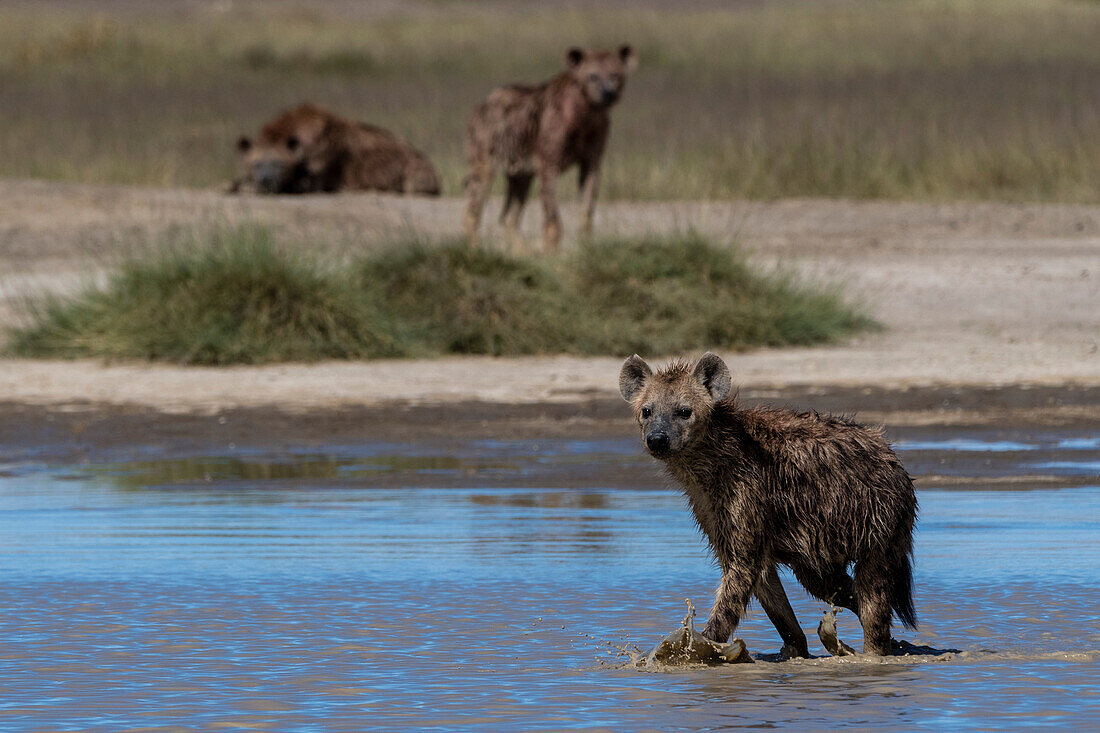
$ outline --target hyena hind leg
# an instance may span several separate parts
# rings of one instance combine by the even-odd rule
[[[812,595],[835,606],[848,609],[858,616],[860,611],[859,600],[855,591],[854,581],[844,568],[835,568],[823,573],[808,567],[793,567],[794,572],[797,579],[806,589]]]
[[[500,221],[504,226],[508,242],[513,251],[519,251],[525,248],[520,228],[524,208],[528,198],[533,178],[531,174],[507,175],[507,186],[505,203],[501,213]]]
[[[754,593],[768,617],[784,641],[784,648],[794,656],[809,658],[807,639],[799,624],[787,597],[775,565],[770,565],[763,573],[754,589]]]
[[[870,559],[857,562],[855,569],[854,589],[859,609],[858,613],[864,634],[864,654],[889,655],[891,651],[891,621],[892,611],[889,594],[889,568],[886,563]]]

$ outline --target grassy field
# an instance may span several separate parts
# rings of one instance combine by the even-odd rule
[[[181,237],[145,250],[158,254],[127,260],[104,286],[93,286],[72,298],[45,300],[32,307],[29,326],[10,333],[9,353],[27,357],[134,359],[205,365],[471,354],[661,354],[690,351],[826,343],[876,325],[832,289],[807,286],[780,275],[755,272],[734,247],[712,245],[697,236],[593,241],[560,258],[513,257],[488,249],[470,249],[465,242],[396,241],[388,248],[344,262],[312,253],[304,243],[278,243],[270,229],[254,225],[216,230],[211,238]]]
[[[611,2],[590,6],[500,0],[496,2],[333,3],[256,2],[212,3],[43,0],[0,6],[0,175],[176,186],[215,186],[231,178],[233,166],[232,141],[281,108],[307,98],[391,128],[426,150],[441,168],[446,194],[460,194],[462,129],[471,106],[497,83],[543,79],[561,69],[564,50],[574,44],[612,46],[627,40],[636,46],[642,63],[616,113],[605,175],[605,196],[623,198],[677,198],[819,196],[1094,201],[1100,199],[1100,3],[1081,0],[794,0],[788,2],[678,3],[673,13],[652,2]]]

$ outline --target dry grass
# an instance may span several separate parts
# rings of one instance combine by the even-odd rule
[[[563,50],[572,44],[612,45],[628,39],[638,48],[642,63],[617,114],[604,178],[606,196],[632,198],[780,197],[801,195],[1095,201],[1100,187],[1100,43],[1100,3],[1071,0],[943,0],[745,3],[730,9],[683,2],[674,14],[652,4],[613,3],[591,10],[513,0],[475,3],[419,3],[405,9],[369,11],[351,4],[237,3],[231,5],[119,4],[128,11],[77,12],[55,3],[0,9],[0,175],[210,187],[231,177],[233,139],[283,107],[307,98],[392,128],[429,152],[443,174],[446,193],[458,194],[463,173],[460,144],[464,120],[473,103],[499,82],[542,79],[558,70]]]

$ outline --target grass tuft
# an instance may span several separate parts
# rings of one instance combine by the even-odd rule
[[[611,239],[581,246],[570,269],[576,281],[574,287],[590,317],[583,350],[589,353],[676,353],[715,345],[732,350],[760,346],[810,345],[826,342],[843,335],[871,327],[873,322],[846,304],[837,289],[817,289],[798,284],[790,275],[759,275],[736,248],[713,246],[696,233],[672,237],[651,236],[640,240]]]
[[[9,349],[17,355],[36,357],[131,359],[214,365],[454,354],[665,354],[698,350],[821,344],[876,325],[845,302],[838,290],[808,287],[786,276],[757,273],[736,248],[713,245],[697,235],[604,240],[584,245],[568,256],[552,259],[518,257],[483,249],[471,249],[461,239],[442,242],[405,241],[340,268],[298,247],[292,252],[276,246],[268,229],[246,227],[216,231],[208,244],[174,245],[157,255],[129,260],[104,287],[90,287],[72,299],[51,299],[31,313],[31,325],[13,332]]]
[[[533,354],[569,350],[573,339],[567,295],[556,272],[537,259],[512,257],[496,251],[468,247],[464,241],[455,239],[434,245],[420,241],[402,243],[361,261],[359,273],[364,288],[373,294],[381,308],[387,309],[394,321],[400,323],[412,351],[504,355]]]
[[[216,231],[208,243],[197,247],[178,242],[159,255],[127,261],[104,288],[93,287],[71,300],[52,299],[34,314],[31,328],[15,332],[11,347],[16,354],[50,357],[93,357],[174,362],[201,365],[250,364],[335,358],[343,359],[398,355],[400,351],[360,289],[311,258],[279,252],[266,228],[246,227]]]

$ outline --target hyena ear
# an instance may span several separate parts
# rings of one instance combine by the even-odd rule
[[[619,377],[619,390],[625,401],[630,402],[641,389],[645,381],[653,373],[648,364],[636,354],[624,361]]]
[[[238,138],[236,144],[236,148],[239,153],[245,153],[252,148],[252,143],[249,137],[243,135]]]
[[[638,63],[638,56],[630,44],[624,44],[619,48],[618,53],[621,62],[624,66],[625,71],[629,73],[633,72],[637,67]]]
[[[730,394],[732,387],[732,380],[728,367],[720,357],[711,352],[707,352],[700,359],[694,368],[693,375],[710,393],[715,400],[719,401],[725,398]]]
[[[578,47],[574,47],[569,49],[566,55],[567,68],[572,69],[579,65],[584,58],[584,51]]]

